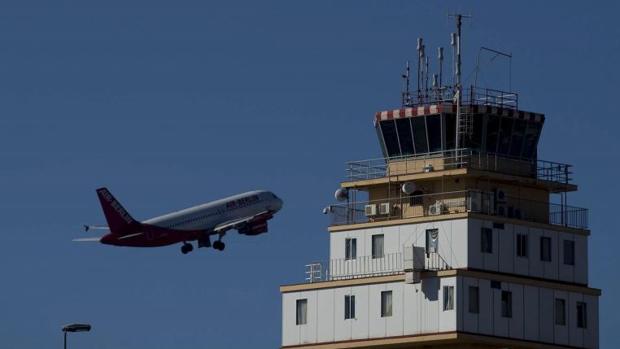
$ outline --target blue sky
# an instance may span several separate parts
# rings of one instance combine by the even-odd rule
[[[540,158],[575,164],[575,179],[582,191],[569,195],[569,204],[590,208],[590,285],[602,289],[600,322],[601,347],[620,346],[614,325],[620,322],[617,269],[619,265],[616,203],[620,121],[617,114],[620,50],[617,2],[599,2],[596,6],[574,1],[486,2],[436,1],[258,1],[150,1],[3,1],[0,6],[0,346],[4,348],[60,347],[62,324],[75,321],[92,322],[93,332],[70,337],[76,347],[105,348],[271,348],[279,346],[281,310],[278,285],[303,281],[304,264],[328,257],[327,218],[321,214],[344,175],[344,161],[380,156],[372,124],[374,112],[399,106],[400,74],[405,60],[415,58],[415,38],[423,35],[429,47],[446,46],[454,24],[445,14],[459,10],[474,15],[464,26],[464,75],[469,77],[480,45],[514,53],[512,85],[520,94],[520,107],[547,114],[540,149]],[[71,243],[83,223],[104,223],[94,189],[105,184],[136,218],[145,218],[250,189],[268,188],[286,200],[284,209],[270,224],[270,233],[256,237],[229,236],[225,253],[201,250],[182,257],[177,246],[155,249],[132,249]],[[505,87],[505,69],[495,63],[483,75],[488,86]]]

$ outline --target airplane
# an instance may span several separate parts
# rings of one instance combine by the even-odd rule
[[[149,219],[141,222],[134,219],[107,188],[103,187],[96,190],[108,226],[94,226],[84,225],[85,231],[100,229],[106,230],[106,234],[101,237],[73,239],[76,241],[95,241],[107,245],[137,247],[156,247],[182,243],[181,252],[185,255],[194,249],[190,241],[197,241],[198,248],[205,247],[212,247],[216,250],[223,251],[226,244],[221,240],[228,230],[233,229],[244,235],[259,235],[268,231],[267,221],[283,207],[283,201],[270,191],[260,190],[247,192],[167,214]],[[211,244],[210,235],[217,235],[218,239]]]

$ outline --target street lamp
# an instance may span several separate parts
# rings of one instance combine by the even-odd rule
[[[64,333],[64,349],[68,348],[67,347],[67,333],[70,332],[87,332],[91,330],[91,325],[89,324],[81,324],[75,323],[77,324],[70,324],[66,325],[61,329]]]

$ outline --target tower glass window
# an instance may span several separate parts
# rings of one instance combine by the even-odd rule
[[[429,151],[432,152],[440,151],[442,148],[441,125],[441,120],[439,115],[431,115],[426,117],[427,127],[428,133]]]
[[[428,153],[428,148],[426,128],[425,117],[414,117],[410,119],[413,130],[414,136],[414,142],[416,154],[424,153]]]
[[[575,245],[574,241],[570,240],[564,240],[563,243],[563,261],[565,265],[574,265],[575,263]]]
[[[402,155],[400,153],[400,149],[397,132],[394,120],[388,120],[386,121],[382,121],[380,125],[382,132],[387,152],[390,157]]]
[[[344,308],[345,315],[345,319],[354,319],[355,317],[355,296],[353,295],[345,295],[345,301],[344,299],[345,305],[345,310]]]
[[[540,257],[541,261],[551,262],[551,238],[549,237],[541,237],[540,242]]]
[[[356,251],[357,239],[355,238],[346,238],[345,241],[345,259],[347,260],[351,260],[356,259]]]
[[[503,317],[512,318],[512,293],[509,291],[501,291],[501,316]]]
[[[379,234],[377,235],[372,235],[372,258],[383,258],[384,256],[384,236],[383,234]]]
[[[388,317],[392,316],[392,291],[382,291],[381,294],[381,317]]]
[[[493,246],[492,237],[492,229],[488,228],[481,228],[481,252],[484,253],[493,253],[493,251],[492,244]]]
[[[443,289],[443,310],[445,311],[454,309],[454,286],[444,286]]]
[[[468,293],[468,299],[469,303],[468,305],[468,309],[470,313],[475,313],[475,314],[479,313],[479,288],[475,286],[469,286]]]
[[[555,301],[555,324],[558,325],[566,325],[566,309],[565,300],[560,298],[556,298]]]
[[[296,325],[302,325],[307,324],[307,299],[300,299],[296,300]]]
[[[528,236],[524,234],[517,234],[516,237],[516,253],[518,257],[527,257],[528,255]]]
[[[410,118],[396,119],[396,126],[402,155],[409,155],[414,154],[414,150],[413,139],[410,121]]]

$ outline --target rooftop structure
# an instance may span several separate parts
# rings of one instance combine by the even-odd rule
[[[330,260],[306,265],[305,282],[281,287],[283,306],[282,348],[402,348],[406,347],[565,348],[598,348],[598,290],[588,285],[588,209],[569,206],[566,194],[577,190],[571,165],[538,159],[538,143],[545,119],[544,115],[520,110],[517,93],[462,86],[460,76],[461,16],[457,15],[457,33],[453,35],[455,84],[447,87],[442,86],[443,49],[439,49],[440,72],[429,89],[428,61],[422,40],[418,41],[418,89],[413,93],[409,86],[409,64],[405,72],[401,108],[377,112],[373,120],[383,158],[346,162],[346,175],[335,194],[337,202],[323,209],[330,217]]]

